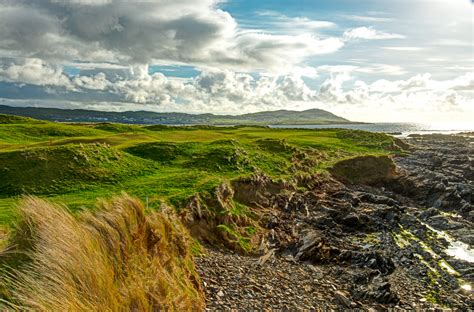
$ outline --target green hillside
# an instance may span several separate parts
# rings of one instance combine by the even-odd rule
[[[185,113],[160,113],[145,111],[110,112],[87,110],[73,110],[49,108],[23,107],[12,107],[0,105],[0,113],[30,117],[43,120],[67,122],[99,122],[103,121],[112,122],[117,122],[131,124],[157,124],[180,125],[191,125],[195,124],[206,125],[284,125],[307,124],[323,124],[350,123],[350,121],[326,111],[319,109],[313,109],[302,111],[279,110],[275,111],[269,111],[240,115],[187,114]]]
[[[237,184],[251,177],[266,177],[275,184],[297,184],[297,180],[316,173],[324,173],[338,160],[365,155],[386,155],[393,152],[395,146],[392,138],[382,134],[336,129],[274,129],[253,126],[221,127],[203,126],[181,127],[127,125],[107,123],[66,124],[3,116],[0,132],[0,228],[9,227],[16,219],[16,204],[23,194],[38,195],[56,202],[66,203],[73,211],[94,207],[98,198],[110,198],[120,194],[124,191],[146,202],[149,208],[153,209],[165,204],[179,211],[187,210],[198,200],[213,229],[228,241],[237,241],[240,249],[250,248],[247,236],[256,231],[251,201],[245,199],[245,194],[236,195],[237,200],[224,203],[218,196],[227,185]]]

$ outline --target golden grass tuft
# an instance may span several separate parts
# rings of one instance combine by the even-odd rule
[[[43,311],[151,311],[162,310],[181,311],[200,310],[204,307],[203,294],[190,251],[190,242],[186,231],[173,215],[154,212],[146,215],[143,205],[137,200],[123,194],[109,202],[101,202],[98,212],[85,212],[75,218],[65,208],[34,197],[25,197],[19,206],[22,221],[17,232],[17,238],[21,235],[22,246],[28,246],[26,252],[29,259],[8,275],[4,275],[4,282],[9,291],[7,306],[13,309]]]

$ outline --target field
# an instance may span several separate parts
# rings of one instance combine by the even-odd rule
[[[36,195],[58,202],[64,203],[74,211],[86,208],[94,209],[97,198],[109,198],[124,191],[146,202],[149,208],[158,208],[163,202],[179,210],[184,207],[193,195],[208,193],[220,184],[258,173],[279,180],[291,179],[299,170],[303,174],[322,172],[339,160],[362,155],[387,155],[395,146],[391,137],[380,134],[335,129],[327,130],[271,129],[264,127],[220,127],[198,126],[179,127],[127,125],[106,123],[98,124],[68,124],[40,121],[27,118],[0,115],[0,226],[9,227],[15,220],[15,204],[23,194]]]

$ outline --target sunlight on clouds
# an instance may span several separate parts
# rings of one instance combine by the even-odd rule
[[[389,50],[397,51],[401,51],[414,52],[423,50],[423,48],[421,47],[397,46],[393,46],[395,47],[382,47],[382,49]]]
[[[393,33],[389,33],[377,30],[371,27],[360,27],[352,29],[346,30],[343,35],[346,39],[357,39],[376,40],[399,39],[404,39],[405,36],[399,34]]]
[[[472,119],[474,83],[472,58],[467,47],[472,45],[472,5],[469,1],[450,0],[386,2],[382,5],[362,1],[355,6],[347,5],[347,12],[318,10],[317,5],[297,10],[266,11],[255,2],[255,12],[244,11],[237,14],[226,9],[226,1],[209,0],[195,1],[191,0],[133,1],[111,0],[30,0],[14,1],[0,0],[0,82],[4,87],[0,98],[19,94],[27,100],[31,91],[31,102],[52,99],[70,107],[81,107],[81,101],[86,105],[106,110],[135,109],[193,112],[238,113],[285,108],[289,109],[324,108],[351,119],[366,121],[457,120]],[[172,77],[172,71],[164,66],[189,69],[184,77]]]

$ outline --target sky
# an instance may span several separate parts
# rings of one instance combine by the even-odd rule
[[[474,124],[474,6],[470,0],[292,0],[227,0],[0,0],[0,105],[91,109],[111,111],[143,110],[166,112],[237,114],[278,109],[301,110],[315,108],[324,109],[354,121],[377,122],[406,122]]]

